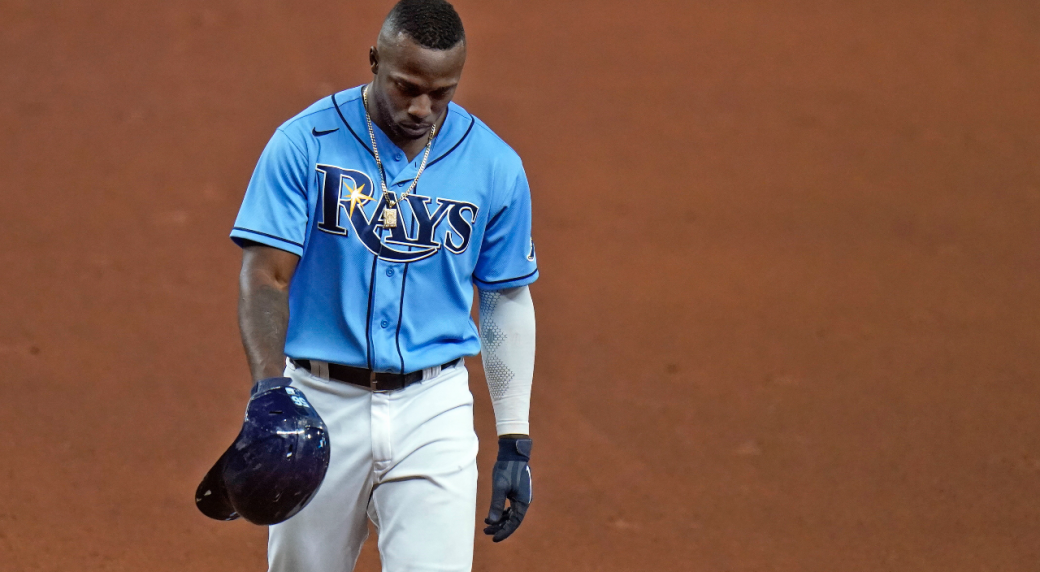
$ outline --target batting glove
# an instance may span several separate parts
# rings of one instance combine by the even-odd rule
[[[285,377],[272,377],[256,381],[252,387],[250,393],[251,396],[279,387],[289,386],[292,382],[291,378]]]
[[[488,526],[483,530],[486,535],[493,535],[493,542],[499,542],[510,536],[520,525],[532,500],[532,481],[531,472],[528,464],[532,448],[532,440],[526,437],[520,438],[500,437],[498,456],[492,474],[493,490],[490,510],[485,522]],[[506,509],[505,502],[509,498],[510,506]]]

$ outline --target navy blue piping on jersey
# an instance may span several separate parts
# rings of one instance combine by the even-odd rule
[[[485,281],[480,279],[475,276],[472,278],[476,281],[483,284],[491,285],[504,283],[516,281],[521,280],[528,278],[532,276],[538,272],[537,267],[534,271],[526,275],[502,280],[490,281]]]
[[[336,99],[336,94],[331,94],[331,100],[337,113],[346,127],[360,144],[374,157],[374,152],[364,142],[352,128],[343,114]],[[471,116],[471,121],[466,131],[460,139],[446,152],[427,164],[427,168],[438,162],[456,149],[468,136],[475,124],[475,118]]]
[[[395,335],[395,341],[400,360],[400,373],[406,373],[403,355],[400,344],[400,334],[403,321],[403,308],[409,263],[405,263],[402,278],[402,286],[401,290],[398,323]]]
[[[233,230],[243,231],[263,236],[303,248],[304,245],[296,242],[273,235],[266,233],[242,227],[233,227]]]
[[[456,149],[466,138],[469,134],[473,127],[475,123],[475,118],[471,117],[471,121],[466,131],[460,139],[446,152],[427,164],[426,169],[438,162]]]
[[[412,220],[410,226],[410,231],[411,235],[416,236],[416,220],[413,213]],[[411,252],[413,248],[410,244],[408,247],[408,251]],[[418,185],[416,191],[416,193],[418,189]]]
[[[402,283],[398,321],[398,325],[395,334],[395,341],[400,360],[401,368],[400,373],[406,373],[403,355],[400,345],[400,333],[403,322],[403,307],[408,268],[410,263],[405,263],[402,278]],[[410,226],[410,233],[415,236],[416,219],[413,217]],[[411,252],[413,247],[409,244],[408,251]]]
[[[373,151],[367,146],[352,128],[342,113],[336,100],[335,94],[331,94],[331,99],[335,109],[346,127],[362,146],[364,148],[374,157]]]
[[[382,247],[382,236],[380,233],[380,248],[378,253],[374,256],[372,265],[369,288],[368,304],[366,318],[366,361],[368,369],[373,369],[372,357],[371,324],[372,308],[373,306],[377,264]]]

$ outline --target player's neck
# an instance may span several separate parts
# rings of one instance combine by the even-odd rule
[[[395,145],[404,152],[409,162],[415,159],[416,156],[423,152],[429,140],[426,135],[417,139],[413,139],[396,134],[394,129],[387,125],[384,119],[385,115],[379,107],[378,98],[370,98],[371,104],[376,108],[369,111],[373,122],[390,140]],[[436,123],[437,133],[441,132],[443,124],[447,115],[447,108]]]
[[[429,140],[427,136],[419,139],[397,138],[391,136],[390,138],[393,143],[404,152],[408,161],[411,162],[417,156],[423,152]],[[437,128],[440,129],[440,122],[438,122]],[[384,129],[384,133],[388,132]]]

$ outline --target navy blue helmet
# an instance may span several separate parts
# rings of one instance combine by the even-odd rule
[[[291,379],[282,377],[262,380],[256,384],[248,404],[243,426],[237,438],[202,480],[196,492],[196,505],[204,515],[219,520],[233,520],[241,517],[255,524],[268,525],[283,522],[302,510],[317,492],[327,471],[330,457],[330,445],[326,425],[300,390],[289,386]]]

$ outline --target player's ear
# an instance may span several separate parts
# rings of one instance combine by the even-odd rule
[[[377,74],[378,70],[378,53],[377,48],[373,46],[374,47],[370,47],[369,57],[370,63],[370,67],[373,75]]]

